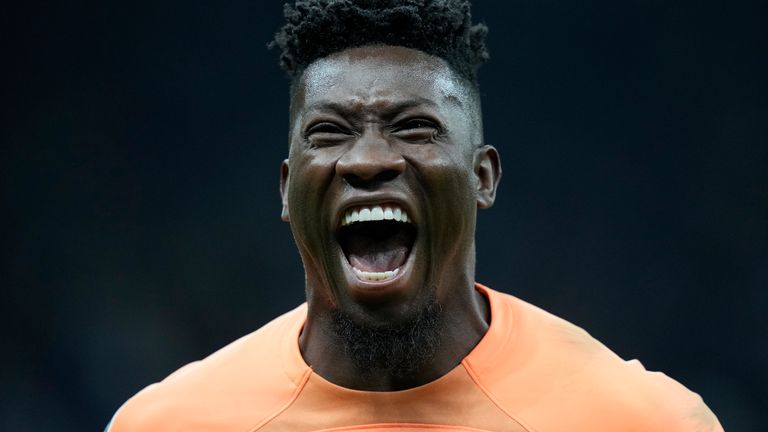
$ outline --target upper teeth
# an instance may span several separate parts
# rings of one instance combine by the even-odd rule
[[[396,205],[391,205],[381,206],[377,205],[375,206],[369,206],[357,207],[347,210],[342,218],[342,226],[350,225],[357,222],[391,220],[403,222],[411,222],[405,210]]]

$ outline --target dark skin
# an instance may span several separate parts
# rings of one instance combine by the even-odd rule
[[[389,46],[371,46],[348,49],[312,63],[302,75],[292,99],[289,158],[281,164],[282,219],[289,222],[305,267],[308,316],[298,343],[304,358],[319,375],[336,384],[353,389],[376,391],[400,390],[429,383],[455,368],[486,333],[490,317],[486,299],[474,289],[475,263],[474,235],[477,209],[492,206],[501,173],[497,149],[482,142],[479,102],[468,84],[458,77],[443,60],[413,49]],[[339,309],[364,326],[406,321],[423,309],[430,299],[436,299],[444,312],[437,355],[410,376],[362,376],[338,344],[330,316]],[[335,236],[344,210],[358,204],[372,205],[392,202],[407,210],[419,232],[398,277],[381,283],[362,280],[353,272]]]

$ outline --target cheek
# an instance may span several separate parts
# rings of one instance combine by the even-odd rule
[[[290,185],[288,197],[288,203],[291,216],[291,222],[299,227],[324,223],[328,212],[324,210],[323,204],[327,197],[330,185],[334,177],[335,160],[327,155],[313,154],[307,152],[293,157],[290,161]]]
[[[422,154],[423,158],[418,167],[423,193],[424,208],[430,227],[425,231],[427,243],[432,257],[430,261],[434,277],[441,281],[444,276],[451,277],[453,270],[460,270],[472,251],[471,245],[474,238],[476,202],[473,192],[473,172],[471,162],[458,152],[448,154],[432,150],[430,155]]]
[[[418,182],[421,192],[424,212],[431,228],[427,231],[433,254],[452,255],[469,249],[465,245],[473,238],[475,222],[476,200],[474,195],[473,170],[470,158],[462,153],[451,148],[438,148],[438,146],[425,146],[412,156],[415,171],[419,177]]]
[[[419,146],[412,154],[411,158],[420,178],[420,181],[429,200],[449,211],[453,212],[456,207],[463,207],[464,202],[473,201],[470,207],[474,208],[473,183],[473,170],[471,156],[455,149],[437,146]]]

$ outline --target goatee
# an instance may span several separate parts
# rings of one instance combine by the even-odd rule
[[[348,315],[338,310],[333,314],[334,329],[347,354],[361,375],[374,375],[385,374],[393,378],[406,377],[417,372],[434,357],[440,342],[440,336],[442,316],[442,307],[432,298],[417,314],[402,322],[373,325],[360,324]]]

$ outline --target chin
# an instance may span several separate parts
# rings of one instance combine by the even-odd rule
[[[428,282],[425,269],[411,257],[403,266],[397,276],[388,281],[378,282],[360,280],[353,270],[342,267],[339,273],[339,282],[336,286],[338,304],[334,313],[341,313],[360,325],[371,327],[394,325],[411,321],[425,309],[437,304],[437,295],[435,285]]]

